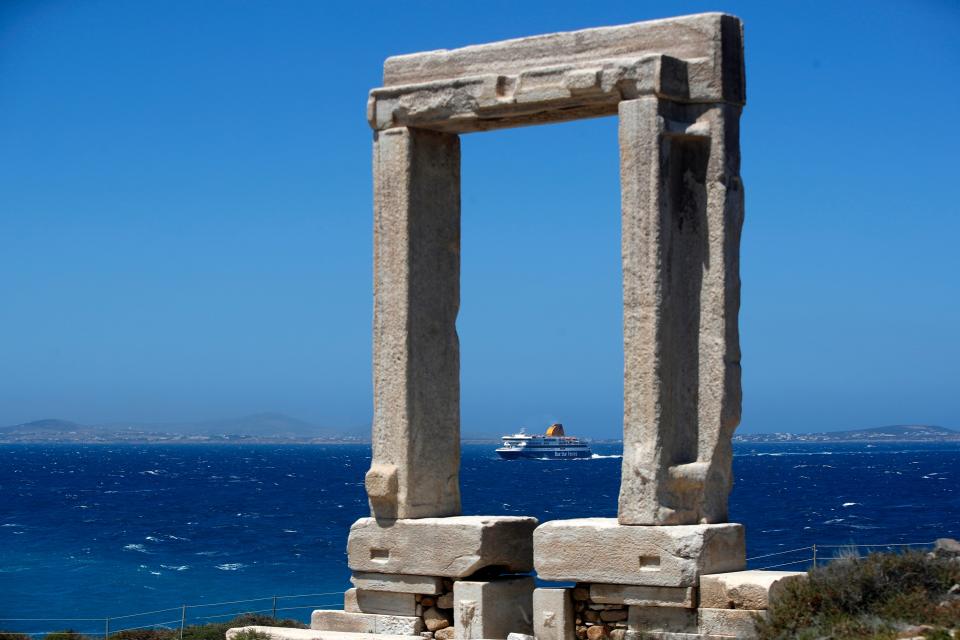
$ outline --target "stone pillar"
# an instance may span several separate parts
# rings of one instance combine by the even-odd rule
[[[458,135],[401,127],[374,133],[374,332],[373,349],[374,401],[372,465],[365,478],[372,514],[379,519],[440,517],[460,514],[459,471],[460,436],[459,377],[459,343],[455,325],[459,307],[460,198],[460,148]]]
[[[624,451],[618,522],[633,525],[669,525],[726,522],[731,479],[731,436],[740,419],[739,280],[739,245],[743,216],[743,193],[739,175],[739,106],[726,104],[686,105],[648,96],[619,104],[619,131],[621,162],[624,323]]]

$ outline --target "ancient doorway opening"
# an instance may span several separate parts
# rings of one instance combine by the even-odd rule
[[[623,378],[622,279],[620,253],[620,197],[617,119],[597,118],[546,126],[518,128],[461,136],[461,301],[457,325],[461,348],[461,439],[467,441],[484,436],[514,433],[524,426],[530,433],[541,433],[553,422],[563,422],[569,434],[618,438],[622,430]]]

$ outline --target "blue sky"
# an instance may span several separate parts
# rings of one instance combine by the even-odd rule
[[[748,97],[741,133],[747,204],[742,250],[743,432],[824,430],[912,422],[960,427],[960,267],[957,151],[960,147],[960,4],[946,1],[805,3],[713,2],[338,3],[275,1],[4,1],[0,12],[0,425],[53,416],[85,422],[197,420],[276,410],[333,428],[363,428],[370,421],[371,231],[370,132],[364,118],[367,90],[379,84],[383,59],[389,55],[704,11],[733,12],[745,21]],[[464,433],[494,433],[561,420],[584,436],[615,437],[622,426],[622,362],[616,121],[607,119],[464,136],[463,143],[462,413]]]

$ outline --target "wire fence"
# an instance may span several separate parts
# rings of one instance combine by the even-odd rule
[[[184,631],[191,626],[227,621],[242,615],[268,615],[272,618],[290,616],[293,611],[308,611],[319,608],[330,609],[341,609],[343,592],[326,592],[292,595],[275,595],[248,599],[196,604],[188,604],[156,610],[95,618],[0,618],[0,630],[35,637],[56,634],[60,640],[83,637],[108,639],[121,633],[150,629],[179,631],[179,639],[183,639]],[[334,602],[317,600],[329,600],[338,595],[342,599]],[[296,603],[307,598],[311,599],[310,603]]]
[[[0,618],[0,629],[34,637],[57,633],[61,640],[70,640],[70,635],[109,639],[112,635],[139,630],[152,629],[179,630],[179,639],[183,640],[184,631],[190,626],[228,620],[247,614],[269,615],[273,618],[288,616],[290,612],[324,608],[341,610],[343,591],[305,594],[264,596],[259,598],[197,604],[185,604],[164,609],[98,618]],[[896,550],[915,547],[931,547],[936,543],[929,542],[870,544],[817,544],[758,555],[746,559],[750,569],[767,570],[791,567],[795,570],[814,568],[838,559],[858,556],[861,549],[878,550]],[[325,599],[334,596],[342,597],[340,601],[278,606],[286,601],[301,599]],[[46,626],[48,630],[26,630],[34,626]],[[145,619],[151,617],[165,619],[148,623]],[[756,566],[758,559],[773,563]],[[14,627],[28,627],[21,631]]]
[[[892,551],[915,547],[933,547],[935,541],[924,542],[871,544],[813,544],[808,546],[764,554],[747,558],[748,567],[757,570],[768,570],[789,567],[799,570],[805,566],[809,569],[839,559],[860,556],[860,549],[881,550],[887,550]],[[776,563],[763,566],[751,566],[758,560],[763,560],[776,558]],[[788,560],[792,557],[797,559]]]

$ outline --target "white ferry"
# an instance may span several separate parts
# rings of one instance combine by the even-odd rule
[[[588,444],[579,438],[565,435],[562,424],[556,423],[547,428],[545,435],[528,435],[523,428],[519,434],[502,436],[502,447],[495,449],[499,456],[505,459],[530,458],[537,459],[564,459],[587,458],[592,457],[592,452]]]

